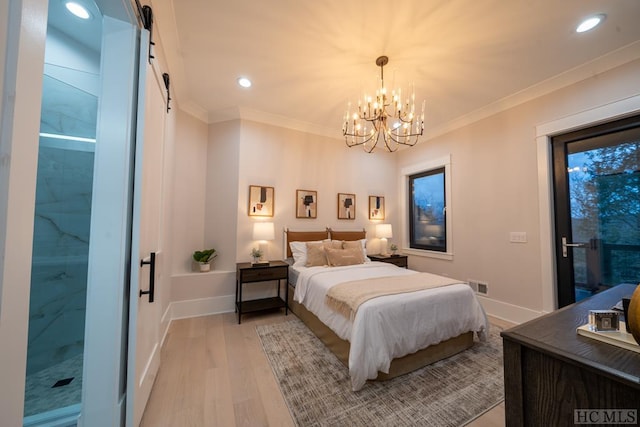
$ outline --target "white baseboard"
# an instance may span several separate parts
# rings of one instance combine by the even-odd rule
[[[175,320],[231,312],[235,309],[235,295],[229,295],[221,297],[214,297],[181,301],[175,301],[170,303],[164,313],[161,320],[161,325],[165,325],[160,344],[160,348],[162,348],[169,330],[171,322]]]
[[[181,301],[174,301],[170,303],[165,314],[170,316],[170,320],[203,316],[208,315],[233,312],[235,308],[235,295],[227,295],[227,296],[204,298]]]
[[[226,296],[205,298],[181,301],[174,301],[170,303],[163,316],[162,323],[167,325],[163,335],[162,343],[169,327],[170,321],[180,319],[232,312],[234,311],[235,295],[228,295]],[[538,311],[492,299],[481,295],[477,295],[478,299],[488,315],[516,324],[520,324],[538,317],[547,313],[543,311]]]
[[[506,321],[517,324],[523,323],[545,314],[547,312],[531,310],[527,308],[496,300],[481,295],[477,295],[479,301],[487,314]]]

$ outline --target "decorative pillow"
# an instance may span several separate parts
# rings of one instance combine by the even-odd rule
[[[317,266],[322,266],[327,265],[327,259],[325,253],[325,248],[326,242],[306,242],[306,263],[304,264],[306,267]]]
[[[322,243],[322,241],[307,242],[301,241],[293,241],[288,243],[291,249],[292,255],[294,259],[294,265],[297,266],[301,265],[304,266],[307,261],[307,248],[306,243]]]
[[[370,260],[366,255],[366,239],[360,239],[362,240],[352,241],[344,241],[343,244],[343,248],[345,249],[356,248],[360,248],[363,254],[364,262],[369,262]]]
[[[325,248],[338,249],[343,249],[343,242],[339,240],[325,240],[324,242],[323,240],[324,246]]]
[[[342,243],[343,249],[349,249],[356,248],[361,249],[362,247],[362,245],[360,241],[343,241]]]
[[[330,266],[343,266],[360,264],[364,263],[364,257],[361,248],[339,249],[325,248],[325,252],[328,262]]]

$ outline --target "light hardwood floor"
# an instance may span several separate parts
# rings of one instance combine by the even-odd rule
[[[242,324],[238,326],[236,314],[230,313],[173,321],[168,332],[161,354],[161,365],[140,426],[150,427],[215,426],[227,427],[239,426],[295,426],[255,331],[256,325],[285,321],[286,317],[280,312],[243,316]],[[501,404],[468,425],[475,427],[504,426],[504,404]],[[494,319],[489,320],[502,327],[509,327],[513,325]]]

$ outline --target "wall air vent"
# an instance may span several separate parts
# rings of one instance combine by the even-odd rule
[[[474,280],[469,279],[467,283],[468,283],[469,287],[470,286],[473,291],[477,293],[478,291],[478,282]]]
[[[484,282],[478,282],[478,288],[477,293],[484,295],[487,295],[488,293],[488,283]]]
[[[487,295],[488,293],[488,284],[487,282],[483,282],[476,280],[469,279],[467,282],[468,284],[475,293],[483,295]]]

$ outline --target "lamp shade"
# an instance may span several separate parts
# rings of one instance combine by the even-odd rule
[[[379,224],[377,225],[376,226],[376,236],[379,238],[392,238],[392,228],[391,224]]]
[[[253,240],[262,240],[260,241],[274,240],[275,236],[274,223],[270,222],[256,222],[253,226]]]

